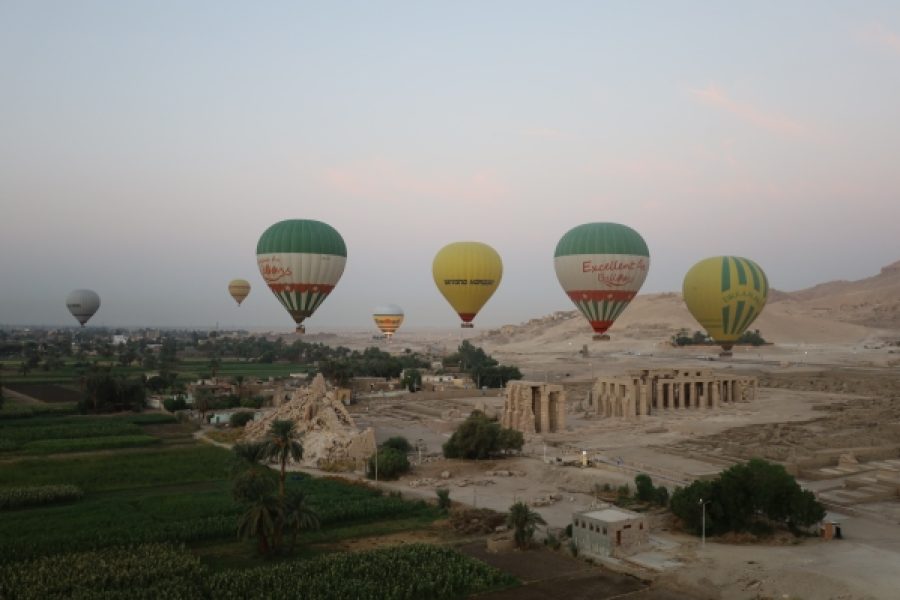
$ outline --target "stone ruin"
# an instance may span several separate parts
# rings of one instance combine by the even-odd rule
[[[566,425],[566,396],[562,385],[517,381],[510,381],[507,385],[507,396],[500,421],[503,427],[515,429],[525,434],[536,434],[551,433],[564,430]]]
[[[660,411],[715,410],[724,405],[732,405],[738,402],[752,402],[757,398],[758,382],[756,377],[738,375],[701,369],[644,369],[625,374],[597,378],[587,401],[587,411],[601,417],[618,417],[629,418],[642,417]]]
[[[336,470],[350,470],[361,468],[375,451],[376,445],[374,431],[371,427],[364,430],[358,428],[342,402],[339,391],[327,385],[322,375],[318,374],[308,387],[294,391],[290,399],[259,420],[247,423],[242,441],[257,441],[265,438],[271,423],[276,420],[292,420],[296,425],[295,429],[303,447],[302,466]]]

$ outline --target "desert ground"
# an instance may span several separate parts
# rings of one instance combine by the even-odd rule
[[[678,532],[662,517],[653,524],[654,549],[611,566],[654,580],[656,586],[703,598],[827,598],[838,599],[897,598],[900,587],[900,489],[875,485],[877,473],[894,477],[900,469],[900,263],[893,264],[874,277],[860,282],[836,282],[793,293],[776,292],[754,326],[771,344],[754,348],[736,348],[732,358],[720,358],[715,347],[674,348],[667,340],[680,328],[697,329],[677,293],[639,296],[610,331],[610,341],[593,341],[589,326],[573,311],[564,311],[525,323],[484,331],[402,331],[385,348],[450,351],[467,338],[504,363],[519,366],[526,380],[563,384],[567,395],[567,424],[563,432],[528,436],[521,457],[475,462],[445,460],[440,455],[440,446],[473,408],[501,411],[505,398],[502,390],[476,391],[468,398],[445,399],[438,393],[364,398],[350,409],[358,425],[374,427],[379,442],[397,434],[424,443],[425,450],[410,474],[385,486],[431,499],[437,487],[449,487],[453,501],[503,511],[518,499],[534,505],[552,529],[570,524],[572,513],[593,506],[595,485],[631,483],[637,473],[649,473],[656,483],[673,488],[755,456],[778,461],[797,474],[802,485],[816,492],[843,529],[843,540],[707,540],[705,546],[695,537]],[[594,377],[639,369],[686,367],[757,376],[760,384],[758,399],[706,412],[663,410],[638,419],[602,418],[585,410],[584,402]],[[370,331],[308,337],[359,348],[373,344]],[[578,465],[582,450],[592,459],[589,468]]]

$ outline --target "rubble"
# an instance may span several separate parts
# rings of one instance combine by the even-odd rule
[[[297,424],[295,428],[304,450],[301,465],[332,470],[338,467],[348,470],[360,468],[376,449],[374,430],[370,427],[364,430],[359,429],[341,401],[336,390],[327,385],[320,373],[308,387],[294,391],[290,399],[261,419],[247,423],[242,441],[255,441],[264,439],[271,423],[276,420],[289,420]]]

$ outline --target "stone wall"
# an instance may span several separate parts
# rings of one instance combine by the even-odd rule
[[[534,434],[551,433],[564,430],[566,425],[566,395],[562,386],[553,384],[517,381],[510,381],[507,385],[507,395],[500,421],[502,426],[520,431],[524,434]]]
[[[658,411],[703,410],[716,410],[719,406],[741,402],[750,402],[756,399],[758,384],[757,377],[718,374],[708,370],[688,369],[657,369],[637,371],[617,376],[598,378],[595,382],[592,397],[594,401],[590,408],[597,416],[629,418],[645,416]]]

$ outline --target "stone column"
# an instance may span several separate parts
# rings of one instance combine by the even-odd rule
[[[719,407],[719,404],[721,392],[721,382],[715,382],[713,386],[712,393],[712,397],[711,408],[716,409]]]

